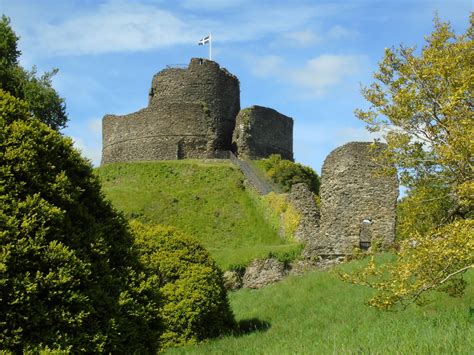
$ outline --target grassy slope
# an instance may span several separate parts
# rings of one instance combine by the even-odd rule
[[[242,174],[228,162],[189,161],[178,161],[110,164],[97,170],[102,182],[105,194],[119,210],[123,211],[127,216],[140,219],[146,222],[174,226],[197,237],[211,253],[221,267],[225,268],[237,264],[244,264],[257,257],[264,257],[270,252],[282,253],[296,249],[297,245],[281,239],[275,227],[263,218],[265,210],[258,197],[243,189],[241,184]]]
[[[289,278],[280,283],[256,291],[245,289],[230,294],[231,304],[238,320],[253,319],[268,323],[268,330],[256,331],[239,337],[229,336],[213,340],[198,346],[170,350],[169,354],[335,354],[471,354],[474,347],[474,315],[469,307],[474,307],[474,271],[469,274],[469,286],[463,298],[452,298],[444,294],[434,293],[430,295],[430,302],[422,306],[412,305],[404,312],[385,312],[372,309],[364,305],[371,293],[370,289],[341,282],[333,273],[319,271],[309,273],[303,276]],[[360,266],[360,261],[343,266],[346,271]]]

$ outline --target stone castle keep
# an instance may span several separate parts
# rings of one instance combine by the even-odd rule
[[[148,107],[124,116],[106,115],[103,119],[103,141],[102,164],[117,162],[184,159],[229,158],[237,164],[248,180],[252,180],[249,166],[241,158],[260,159],[279,153],[284,159],[293,160],[293,119],[272,109],[259,106],[240,109],[240,90],[239,79],[214,62],[206,59],[192,58],[187,68],[167,68],[154,75],[149,95]],[[288,198],[301,215],[302,219],[296,234],[296,239],[306,244],[305,254],[311,257],[317,255],[333,256],[350,254],[355,248],[368,249],[376,239],[383,247],[393,243],[395,235],[395,210],[398,193],[398,176],[380,176],[376,174],[377,167],[372,158],[376,153],[386,148],[383,144],[372,145],[366,142],[351,142],[330,152],[322,167],[320,196],[321,207],[317,207],[313,195],[304,184],[294,186]],[[233,152],[238,158],[228,152]]]
[[[193,158],[216,158],[227,157],[226,152],[232,151],[240,156],[254,159],[266,157],[271,154],[280,154],[286,159],[293,160],[293,120],[271,109],[257,106],[253,106],[240,111],[240,89],[239,80],[215,62],[194,57],[187,68],[167,68],[154,75],[149,95],[148,107],[134,113],[122,116],[106,115],[103,119],[103,141],[102,164],[115,162],[157,160],[169,160]]]

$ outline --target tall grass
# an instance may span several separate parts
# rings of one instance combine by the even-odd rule
[[[469,284],[466,294],[461,298],[453,298],[437,292],[431,293],[423,306],[413,305],[406,310],[398,312],[386,312],[373,309],[364,304],[372,293],[371,289],[342,282],[333,272],[315,271],[302,276],[296,276],[259,290],[243,289],[230,295],[231,303],[237,318],[243,324],[256,324],[256,330],[248,334],[229,336],[213,340],[198,346],[170,350],[169,354],[472,354],[474,349],[474,272],[468,274]],[[359,269],[362,262],[354,262],[342,267],[345,271]]]
[[[266,256],[270,253],[283,254],[298,249],[298,245],[279,236],[279,232],[274,223],[266,218],[265,204],[258,203],[259,197],[243,187],[243,174],[227,161],[186,161],[177,161],[111,164],[97,169],[106,197],[110,199],[115,207],[122,211],[130,218],[136,218],[146,223],[154,223],[173,226],[198,238],[210,252],[220,266],[225,269],[235,265],[245,265],[254,258]]]

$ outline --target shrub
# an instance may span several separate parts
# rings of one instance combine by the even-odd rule
[[[131,226],[136,238],[136,243],[141,255],[141,260],[146,269],[146,273],[150,275],[159,275],[160,281],[160,289],[163,300],[161,311],[164,329],[161,338],[162,348],[188,344],[194,344],[203,339],[220,335],[223,331],[232,329],[235,325],[233,315],[230,309],[225,288],[223,284],[222,274],[206,250],[202,247],[192,238],[179,232],[174,228],[159,226],[147,226],[132,220]]]
[[[158,317],[158,278],[146,278],[133,245],[133,239],[123,218],[103,199],[99,183],[90,166],[72,146],[72,142],[28,114],[27,105],[0,89],[0,226],[0,348],[17,353],[26,350],[35,352],[41,349],[59,349],[76,352],[149,352],[157,348],[160,325]]]
[[[283,160],[280,155],[273,154],[269,157],[260,161],[259,165],[263,167],[269,177],[276,183],[286,192],[290,191],[291,187],[295,184],[300,183],[305,183],[311,191],[317,195],[319,194],[320,181],[319,177],[315,171],[309,167],[287,160]]]

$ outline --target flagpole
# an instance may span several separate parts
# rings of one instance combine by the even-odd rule
[[[212,60],[212,37],[210,32],[209,37],[209,59]]]

